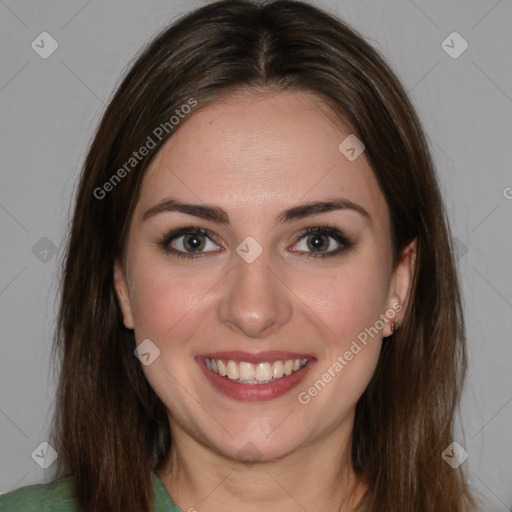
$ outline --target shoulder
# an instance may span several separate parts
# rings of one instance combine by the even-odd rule
[[[73,496],[72,481],[72,476],[66,476],[49,483],[27,486],[0,496],[0,512],[79,512],[79,508]],[[182,510],[176,505],[168,494],[160,479],[153,473],[152,478],[154,498],[153,512],[167,511],[170,512],[182,512]]]
[[[71,476],[67,476],[58,479],[50,483],[27,486],[0,496],[0,512],[79,512],[72,494]]]

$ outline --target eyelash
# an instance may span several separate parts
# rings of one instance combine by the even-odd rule
[[[327,224],[324,224],[319,226],[306,228],[293,245],[295,245],[299,242],[310,236],[321,235],[328,236],[334,239],[341,246],[337,249],[326,253],[316,252],[305,253],[301,251],[292,251],[300,254],[296,256],[308,258],[324,258],[337,256],[351,248],[354,244],[350,237],[343,234],[336,228]],[[208,230],[194,226],[191,226],[171,231],[162,237],[157,244],[167,253],[169,253],[179,258],[194,259],[200,257],[209,252],[203,253],[186,253],[169,247],[174,240],[186,235],[201,235],[206,237],[213,241],[215,235]]]

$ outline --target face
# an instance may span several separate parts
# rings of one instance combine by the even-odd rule
[[[351,133],[334,124],[311,94],[291,93],[249,94],[219,100],[191,114],[154,158],[145,176],[129,231],[125,261],[115,264],[114,281],[126,327],[134,329],[136,341],[147,355],[143,369],[150,384],[168,409],[173,437],[190,439],[229,458],[257,457],[262,460],[274,460],[324,440],[340,437],[352,429],[355,405],[372,376],[378,360],[383,336],[390,336],[392,322],[403,319],[411,277],[414,246],[407,247],[393,269],[388,207],[363,153],[352,162],[337,147]]]

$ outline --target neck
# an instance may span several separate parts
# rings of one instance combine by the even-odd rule
[[[268,512],[288,511],[313,512],[354,512],[367,489],[365,483],[355,475],[351,464],[349,436],[344,436],[344,444],[334,444],[332,439],[325,439],[297,450],[277,460],[246,463],[227,458],[205,446],[183,432],[173,432],[173,443],[167,461],[157,473],[173,500],[186,512],[234,511],[259,512],[264,509]],[[342,448],[333,450],[334,445]]]

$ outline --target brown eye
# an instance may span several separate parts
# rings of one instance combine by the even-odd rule
[[[161,240],[160,244],[165,251],[177,256],[188,257],[200,256],[207,253],[218,252],[221,250],[217,244],[212,241],[212,235],[207,231],[201,228],[190,227],[172,231]]]
[[[316,234],[317,235],[309,235],[306,237],[307,243],[308,248],[313,252],[317,251],[321,252],[328,251],[330,244],[330,240],[328,236],[324,235],[320,235]]]
[[[347,250],[355,244],[346,236],[336,229],[328,226],[321,226],[323,227],[309,228],[300,237],[298,241],[291,250],[300,253],[305,257],[327,257],[337,255]]]
[[[188,252],[195,252],[202,251],[206,244],[205,238],[203,235],[193,234],[189,234],[187,235],[183,235],[177,238],[171,242],[171,246],[172,246],[178,250],[184,250]],[[184,248],[180,249],[179,245],[180,245]]]

